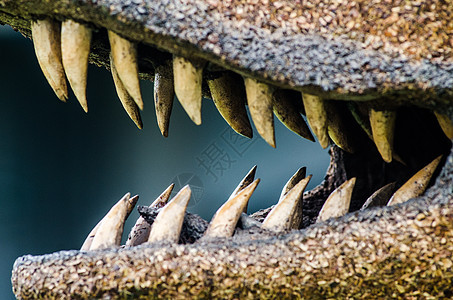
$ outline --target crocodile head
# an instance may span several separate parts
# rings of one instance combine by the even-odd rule
[[[143,106],[136,77],[154,80],[156,110],[162,135],[166,135],[174,92],[193,121],[200,124],[201,95],[212,99],[225,119],[238,134],[251,136],[250,123],[244,108],[246,102],[258,133],[274,147],[273,113],[288,127],[305,138],[314,139],[300,113],[304,114],[323,148],[331,144],[331,164],[323,184],[300,197],[309,178],[303,179],[302,170],[291,178],[278,205],[248,217],[239,215],[257,184],[249,174],[208,225],[197,217],[174,211],[184,207],[191,191],[185,188],[164,208],[141,209],[144,217],[153,224],[147,245],[117,248],[118,237],[122,231],[122,223],[105,221],[117,214],[123,222],[133,198],[125,197],[117,204],[88,238],[81,251],[66,251],[37,257],[23,256],[15,262],[12,279],[14,292],[18,298],[99,298],[170,297],[243,298],[299,297],[303,298],[350,297],[451,297],[453,242],[453,157],[450,153],[452,133],[453,59],[452,5],[448,1],[406,2],[276,1],[127,1],[106,0],[52,1],[0,0],[0,21],[33,38],[37,55],[46,78],[60,99],[67,98],[65,73],[82,107],[87,108],[84,92],[84,59],[112,70],[119,98],[132,120],[141,128],[139,109]],[[373,200],[385,205],[361,210],[367,198],[378,190]],[[432,175],[432,186],[425,192]],[[388,202],[403,202],[385,207]],[[239,217],[241,228],[235,228]]]

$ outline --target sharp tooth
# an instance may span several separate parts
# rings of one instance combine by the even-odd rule
[[[31,21],[31,28],[35,52],[40,66],[47,80],[59,99],[66,102],[68,95],[64,71],[62,63],[60,33],[60,24],[49,19],[43,20]]]
[[[129,201],[130,199],[130,194],[128,193],[114,205],[100,222],[93,239],[89,250],[94,250],[108,248],[114,246],[119,246],[121,242],[121,238],[125,221],[127,217],[129,211],[132,205]]]
[[[130,234],[128,235],[128,239],[125,245],[130,247],[139,245],[144,243],[148,240],[151,228],[151,226],[144,218],[140,216],[131,230]],[[174,184],[172,184],[148,207],[153,207],[160,208],[166,205],[168,201],[172,191],[174,187]]]
[[[257,179],[245,188],[241,190],[238,194],[230,198],[219,208],[214,216],[211,221],[207,230],[203,236],[210,237],[228,237],[232,236],[236,227],[238,220],[260,180]]]
[[[364,210],[368,208],[380,206],[385,206],[388,202],[392,195],[395,188],[396,183],[394,182],[386,185],[382,187],[375,192],[367,199],[363,205],[360,210]]]
[[[108,31],[112,58],[120,79],[123,84],[125,89],[140,109],[143,110],[143,101],[141,95],[138,75],[137,54],[136,45],[128,40],[121,37],[112,31]]]
[[[274,231],[279,232],[287,230],[292,229],[293,219],[295,213],[299,205],[302,200],[303,193],[308,183],[312,176],[310,175],[295,185],[277,204],[267,216],[263,222],[262,228],[269,229]]]
[[[317,218],[316,222],[320,222],[334,217],[338,217],[342,216],[348,212],[352,195],[353,189],[356,181],[355,177],[345,182],[330,194],[330,195],[324,204]]]
[[[325,103],[326,112],[329,117],[327,122],[328,124],[328,134],[330,138],[337,146],[346,151],[350,153],[354,153],[354,149],[352,145],[352,141],[350,139],[347,134],[348,131],[346,127],[340,114],[340,112],[335,103]]]
[[[315,140],[303,118],[299,112],[296,106],[287,95],[285,90],[277,90],[273,96],[273,109],[274,113],[281,122],[289,129],[299,135],[309,140],[314,142]]]
[[[140,130],[143,126],[138,106],[129,94],[125,88],[117,72],[112,56],[110,56],[110,63],[112,75],[117,93],[118,96],[125,110],[129,116]]]
[[[257,166],[255,165],[246,175],[241,181],[239,184],[230,196],[228,200],[226,201],[228,201],[234,197],[241,191],[252,183],[254,179],[256,171]],[[246,213],[247,211],[247,202],[245,206],[243,212]]]
[[[280,196],[279,201],[280,202],[287,193],[297,184],[303,179],[306,177],[306,167],[301,167],[303,168],[299,168],[295,174],[289,179],[283,188]]]
[[[66,75],[75,95],[85,112],[89,111],[88,110],[86,95],[87,72],[88,64],[88,58],[90,49],[91,37],[91,29],[83,25],[72,20],[68,19],[62,23],[61,34],[61,42],[62,60]]]
[[[447,115],[436,112],[435,111],[435,115],[437,119],[440,126],[445,134],[450,140],[453,139],[453,123]]]
[[[103,217],[91,231],[85,240],[80,250],[83,251],[87,251],[91,249],[92,242],[95,236],[100,225],[104,218]],[[125,220],[126,219],[127,219],[135,206],[139,198],[137,194],[136,196],[128,199],[127,204],[127,211]],[[119,200],[122,201],[122,200],[123,199]]]
[[[179,101],[189,116],[196,125],[201,125],[201,114],[202,92],[202,74],[205,61],[191,60],[181,57],[174,56],[173,61],[174,86],[176,95]]]
[[[280,196],[279,201],[280,202],[289,191],[297,184],[303,179],[306,177],[306,167],[302,167],[290,178],[283,188]],[[303,217],[302,212],[303,202],[299,201],[294,213],[293,217],[291,222],[290,229],[299,229]]]
[[[90,250],[92,243],[93,240],[100,225],[102,221],[102,220],[97,223],[97,224],[91,231],[85,240],[80,250],[82,251],[86,251]]]
[[[385,162],[391,162],[392,160],[393,145],[394,129],[396,117],[396,111],[377,111],[371,108],[370,113],[370,122],[372,130],[373,138],[377,148],[382,157]]]
[[[405,202],[408,200],[422,195],[428,186],[429,182],[439,163],[442,157],[443,156],[439,156],[429,164],[419,171],[413,176],[402,186],[394,193],[392,197],[387,204],[388,206],[397,204]]]
[[[251,78],[244,78],[245,85],[249,110],[253,121],[258,132],[268,144],[275,148],[276,147],[275,142],[272,98],[273,88],[266,84],[257,81]]]
[[[325,149],[329,144],[329,139],[327,131],[327,116],[326,111],[324,105],[324,100],[318,96],[302,93],[303,101],[307,119],[312,130],[317,137],[321,147]]]
[[[173,69],[170,63],[165,63],[155,68],[154,89],[154,97],[156,114],[158,125],[163,136],[166,137],[168,136],[168,131],[173,102],[175,93],[174,92],[174,86]]]
[[[227,123],[238,133],[247,137],[252,138],[253,132],[247,113],[245,106],[243,91],[237,87],[235,80],[229,73],[223,73],[220,77],[207,80],[211,95],[214,103],[220,113]]]
[[[149,237],[148,242],[165,241],[173,242],[177,243],[178,242],[185,214],[186,209],[191,195],[191,188],[187,185],[181,189],[175,197],[160,211],[153,224],[151,230]]]

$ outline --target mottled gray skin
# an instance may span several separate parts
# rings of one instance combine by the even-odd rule
[[[284,297],[315,298],[410,297],[419,298],[452,297],[453,262],[453,156],[450,155],[435,185],[422,197],[394,207],[376,208],[355,213],[301,230],[280,235],[259,231],[227,239],[206,240],[190,245],[155,244],[128,249],[112,249],[90,252],[67,251],[41,256],[23,256],[15,262],[12,279],[14,292],[18,298],[73,298],[134,297],[279,298]],[[215,65],[283,87],[312,93],[332,99],[375,100],[373,104],[383,108],[409,104],[439,110],[452,107],[453,81],[453,63],[449,57],[443,60],[413,58],[391,49],[370,50],[365,48],[356,40],[327,33],[297,33],[280,29],[269,31],[247,23],[238,25],[202,1],[124,1],[110,0],[50,1],[0,0],[0,21],[7,23],[29,36],[30,19],[50,17],[60,20],[71,18],[86,22],[94,28],[108,28],[152,48],[145,47],[140,56],[141,78],[151,78],[158,59],[168,59],[172,56],[157,49],[179,55],[202,58],[211,62],[207,69],[219,69]],[[96,32],[90,58],[93,63],[106,66],[108,53],[103,29]],[[451,34],[451,27],[446,27],[447,34]]]

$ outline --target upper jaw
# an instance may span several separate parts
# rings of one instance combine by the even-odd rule
[[[303,24],[299,25],[303,33],[297,33],[291,28],[281,29],[258,28],[255,24],[259,18],[259,11],[249,11],[247,18],[239,17],[240,21],[231,16],[233,8],[219,9],[215,1],[132,1],[125,5],[112,1],[78,1],[76,7],[72,1],[5,1],[1,2],[0,11],[10,14],[1,16],[18,29],[27,34],[30,19],[46,16],[62,20],[69,18],[85,22],[100,28],[106,28],[132,40],[179,56],[204,59],[221,67],[280,87],[301,90],[331,99],[366,100],[384,98],[381,102],[418,104],[427,107],[450,103],[453,92],[453,75],[451,46],[446,42],[431,46],[426,42],[415,42],[409,38],[409,33],[400,32],[408,41],[387,41],[382,36],[383,46],[377,49],[368,41],[380,38],[360,29],[371,25],[365,16],[355,19],[356,25],[344,38],[343,27],[329,25],[323,29],[322,22],[310,30],[306,30]],[[417,33],[420,39],[427,34],[428,27],[437,26],[440,31],[451,37],[447,24],[441,22],[430,24],[429,18],[423,18],[426,28]],[[96,45],[97,56],[91,59],[108,66],[108,57],[102,49],[105,45]],[[341,6],[336,9],[346,15],[354,8]],[[323,18],[328,13],[322,10],[318,18]],[[426,49],[436,48],[432,54]],[[388,3],[389,12],[394,4]],[[409,11],[400,15],[405,18]],[[153,70],[142,70],[144,74]],[[153,59],[154,52],[148,58]],[[270,26],[266,22],[263,27]]]

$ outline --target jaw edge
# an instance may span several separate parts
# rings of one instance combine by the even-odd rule
[[[192,192],[187,185],[170,200],[171,186],[142,213],[125,246],[120,246],[124,223],[139,197],[126,194],[93,229],[79,251],[64,251],[42,256],[23,256],[15,262],[12,278],[14,294],[21,299],[33,298],[171,297],[253,298],[284,297],[384,297],[388,296],[451,297],[453,216],[452,205],[453,157],[433,157],[399,187],[385,185],[366,200],[362,210],[347,214],[357,178],[348,176],[334,186],[310,226],[302,230],[304,190],[310,178],[302,168],[288,181],[277,204],[271,209],[249,216],[243,213],[260,179],[254,180],[255,168],[247,175],[209,223],[184,212]],[[373,144],[384,162],[408,163],[395,151],[398,109],[409,97],[418,106],[428,108],[447,137],[452,138],[453,126],[447,113],[440,113],[438,107],[448,107],[452,92],[450,62],[436,64],[433,60],[418,65],[410,60],[407,72],[426,68],[435,75],[412,85],[384,84],[377,79],[368,86],[363,79],[324,88],[316,79],[301,79],[297,74],[280,80],[277,75],[282,73],[272,65],[267,71],[253,70],[245,57],[219,59],[224,49],[210,51],[193,49],[183,31],[178,39],[168,35],[157,42],[161,28],[153,22],[147,29],[129,37],[130,24],[121,20],[121,14],[112,24],[110,19],[94,19],[94,14],[104,14],[103,9],[76,17],[65,0],[42,9],[28,22],[12,17],[21,30],[32,35],[39,64],[51,87],[62,102],[68,99],[67,80],[84,111],[89,111],[85,94],[86,70],[94,35],[99,35],[99,27],[109,28],[107,33],[110,52],[100,61],[111,70],[118,96],[128,115],[139,128],[144,127],[139,113],[144,106],[139,87],[140,68],[144,66],[140,55],[141,41],[148,45],[158,45],[157,53],[165,58],[158,64],[153,60],[156,112],[160,131],[167,137],[174,94],[195,124],[201,124],[201,95],[208,94],[223,117],[238,134],[251,137],[252,131],[245,107],[247,105],[258,133],[271,147],[276,147],[273,113],[290,129],[303,137],[314,141],[311,129],[324,149],[331,143],[348,152],[356,152],[356,143],[346,129],[345,108]],[[17,7],[4,0],[0,9],[13,17]],[[345,78],[355,78],[341,65],[337,71]],[[331,99],[368,101],[344,105]],[[58,7],[61,16],[55,18],[44,17]],[[425,192],[433,178],[440,172],[434,185]],[[32,1],[23,8],[41,5]],[[89,11],[83,0],[79,9]],[[373,52],[362,52],[377,59]],[[384,66],[377,74],[386,73]],[[349,42],[342,45],[349,50]],[[435,85],[443,78],[445,83]],[[301,114],[306,114],[307,124]]]

